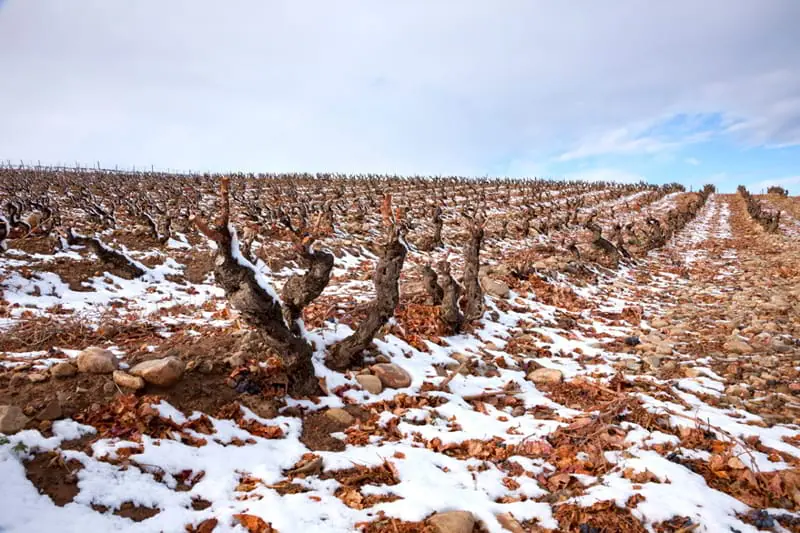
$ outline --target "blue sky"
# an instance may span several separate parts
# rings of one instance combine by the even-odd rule
[[[613,2],[524,0],[485,1],[389,0],[238,0],[229,3],[207,0],[70,0],[0,0],[0,159],[30,162],[132,166],[192,170],[389,172],[405,174],[500,175],[682,183],[693,188],[710,182],[729,192],[742,182],[756,190],[777,183],[800,195],[800,31],[800,3],[795,0],[724,0],[653,2],[618,0]]]

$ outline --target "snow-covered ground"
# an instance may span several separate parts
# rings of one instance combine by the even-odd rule
[[[568,294],[562,306],[546,303],[536,291],[512,292],[508,299],[486,298],[487,312],[473,332],[427,342],[424,352],[391,332],[375,342],[379,353],[411,374],[411,386],[374,395],[360,389],[353,373],[333,372],[323,365],[325,347],[349,334],[348,326],[329,324],[308,334],[316,343],[315,368],[329,390],[350,386],[342,395],[330,394],[317,400],[289,400],[289,405],[315,410],[359,404],[378,420],[353,422],[344,451],[315,451],[326,472],[389,465],[397,483],[360,486],[357,501],[342,497],[340,481],[320,475],[292,476],[286,472],[311,452],[300,440],[303,420],[285,414],[266,420],[242,406],[244,419],[282,430],[279,439],[256,436],[231,419],[209,417],[213,429],[205,434],[187,427],[207,413],[184,414],[163,401],[154,405],[160,416],[183,428],[171,438],[100,438],[91,444],[92,453],[63,449],[62,458],[80,462],[75,499],[59,508],[26,478],[23,462],[37,453],[58,449],[64,441],[95,433],[95,429],[70,420],[56,421],[49,439],[33,428],[10,436],[0,447],[0,531],[180,531],[216,518],[216,531],[243,531],[236,514],[257,515],[281,532],[348,532],[381,516],[417,523],[436,512],[467,509],[492,533],[506,531],[499,518],[507,515],[546,529],[558,530],[557,509],[565,504],[587,507],[607,499],[626,509],[648,529],[677,516],[687,517],[694,531],[758,531],[742,518],[755,508],[708,484],[704,476],[686,466],[687,459],[708,462],[723,451],[692,447],[691,431],[711,432],[706,442],[724,443],[726,457],[736,457],[747,470],[764,473],[797,468],[800,458],[796,425],[771,422],[739,406],[717,403],[732,381],[714,370],[711,359],[688,343],[691,333],[664,334],[671,326],[653,325],[676,308],[676,295],[716,296],[741,273],[733,243],[731,199],[713,195],[697,217],[663,249],[588,286],[558,275],[546,282]],[[211,284],[178,284],[163,277],[184,267],[169,258],[143,278],[128,281],[106,273],[91,280],[92,292],[74,292],[54,274],[21,275],[20,267],[37,258],[11,253],[0,257],[4,297],[12,306],[8,326],[24,312],[44,313],[55,304],[83,313],[121,300],[143,318],[172,305],[198,308],[211,300],[215,309],[224,307],[221,290]],[[557,393],[526,378],[537,367],[556,369],[576,388]],[[143,522],[92,509],[92,505],[116,509],[128,502],[160,511]],[[675,258],[691,272],[716,269],[715,284],[678,275],[669,258]],[[337,257],[335,276],[351,272],[374,255]],[[445,365],[453,371],[464,359],[473,361],[465,375],[455,375],[447,387],[434,365]],[[620,341],[634,336],[643,344],[659,345],[657,353],[620,349]],[[664,423],[633,422],[632,401]],[[189,471],[199,477],[188,490],[176,490],[178,477]],[[265,284],[281,285],[282,279],[260,264]],[[413,398],[413,407],[388,407],[398,394]],[[283,496],[275,486],[289,479],[301,489]],[[593,424],[598,432],[574,441],[565,438]],[[622,317],[635,308],[645,310],[641,325]],[[650,206],[650,213],[672,204],[677,192]],[[583,390],[583,400],[557,401],[570,390]],[[182,318],[186,325],[211,317],[212,311]],[[357,503],[370,496],[393,496],[371,506]],[[332,288],[334,295],[346,295],[353,286],[343,283]],[[196,511],[191,504],[200,497],[211,505]],[[675,364],[675,374],[655,372],[668,363]],[[44,354],[33,354],[40,366],[49,364]],[[599,390],[600,400],[588,398],[590,390]],[[559,325],[564,316],[571,318],[571,327]],[[800,519],[799,513],[771,510]],[[185,444],[178,433],[196,439]],[[764,451],[752,448],[756,438]],[[242,479],[255,480],[243,489]]]

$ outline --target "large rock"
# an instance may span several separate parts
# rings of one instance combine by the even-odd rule
[[[472,533],[475,522],[474,516],[471,512],[463,511],[447,511],[449,512],[436,513],[428,519],[428,523],[432,526],[436,533]]]
[[[527,379],[537,384],[543,384],[560,383],[563,379],[563,374],[560,370],[547,368],[541,368],[531,372],[527,375]]]
[[[349,413],[345,410],[341,408],[329,408],[325,413],[325,415],[335,421],[348,426],[352,424],[355,420],[354,416]]]
[[[34,383],[40,383],[44,382],[48,380],[50,376],[47,372],[32,372],[28,374],[28,378],[29,382]]]
[[[173,385],[178,382],[181,378],[185,369],[185,363],[176,357],[171,356],[165,358],[146,361],[140,363],[131,368],[129,373],[142,378],[147,382],[158,386],[167,387]]]
[[[661,358],[656,355],[650,355],[646,357],[645,356],[644,361],[648,366],[654,370],[661,366]]]
[[[656,347],[655,353],[661,355],[671,355],[673,351],[673,348],[671,344],[667,342],[661,342]]]
[[[76,360],[78,371],[84,373],[109,374],[118,368],[118,362],[114,354],[108,350],[97,347],[90,347],[79,353]]]
[[[65,378],[74,376],[77,372],[77,368],[72,363],[68,362],[59,362],[54,365],[50,368],[50,372],[53,377],[58,378]]]
[[[776,339],[776,340],[771,341],[770,346],[773,351],[780,353],[786,353],[790,352],[795,348],[781,341]]]
[[[728,386],[725,390],[725,394],[729,396],[740,398],[750,398],[751,394],[750,390],[746,386],[742,384],[733,384],[735,385]]]
[[[360,384],[363,389],[372,394],[377,394],[381,393],[383,389],[383,385],[379,377],[373,375],[365,374],[361,374],[356,376],[356,381]]]
[[[508,298],[510,291],[508,284],[503,281],[494,279],[487,277],[480,278],[480,284],[486,294],[498,298]]]
[[[123,371],[118,370],[113,373],[113,381],[120,387],[132,390],[139,390],[145,387],[145,382],[143,378],[138,376],[135,376]]]
[[[732,338],[723,344],[723,349],[728,352],[736,354],[748,354],[753,352],[753,348],[745,342],[738,339]]]
[[[7,434],[13,434],[23,429],[29,420],[18,406],[1,405],[0,408],[0,433]]]
[[[54,420],[58,419],[62,417],[62,408],[60,402],[57,400],[52,400],[43,408],[36,414],[36,419],[41,421],[50,420]]]
[[[397,365],[392,363],[382,363],[371,366],[371,368],[374,373],[380,380],[384,387],[389,388],[402,388],[410,386],[412,379],[409,373]]]
[[[670,323],[669,321],[663,318],[657,318],[651,322],[651,326],[658,329],[667,327],[671,324]]]

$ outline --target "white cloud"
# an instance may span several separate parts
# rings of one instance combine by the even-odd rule
[[[697,159],[693,157],[688,157],[690,158],[686,158],[685,161],[686,163],[691,165],[694,166],[700,165],[701,162]]]
[[[569,161],[598,155],[617,154],[633,154],[637,153],[652,154],[680,146],[680,143],[663,141],[653,137],[636,137],[626,128],[619,128],[601,135],[597,138],[585,140],[575,148],[559,156],[558,161]]]
[[[637,0],[556,2],[509,0],[500,4],[465,0],[455,10],[450,2],[404,1],[240,0],[226,3],[208,0],[70,0],[9,0],[0,7],[0,158],[35,160],[206,169],[333,170],[481,174],[510,160],[540,162],[562,153],[573,159],[599,153],[658,153],[687,141],[647,134],[647,125],[678,113],[723,113],[733,134],[752,144],[782,145],[800,143],[800,75],[795,56],[800,46],[800,3],[795,0],[720,0],[643,3]]]
[[[769,179],[762,180],[751,184],[747,187],[754,193],[763,191],[772,186],[780,186],[785,188],[794,194],[798,194],[800,191],[800,175],[797,176]]]

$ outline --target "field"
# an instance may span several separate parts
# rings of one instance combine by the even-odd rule
[[[321,175],[192,175],[6,167],[0,173],[0,531],[341,532],[443,533],[553,531],[581,532],[800,531],[800,199],[779,192],[719,194],[710,186],[694,192],[672,185]]]

